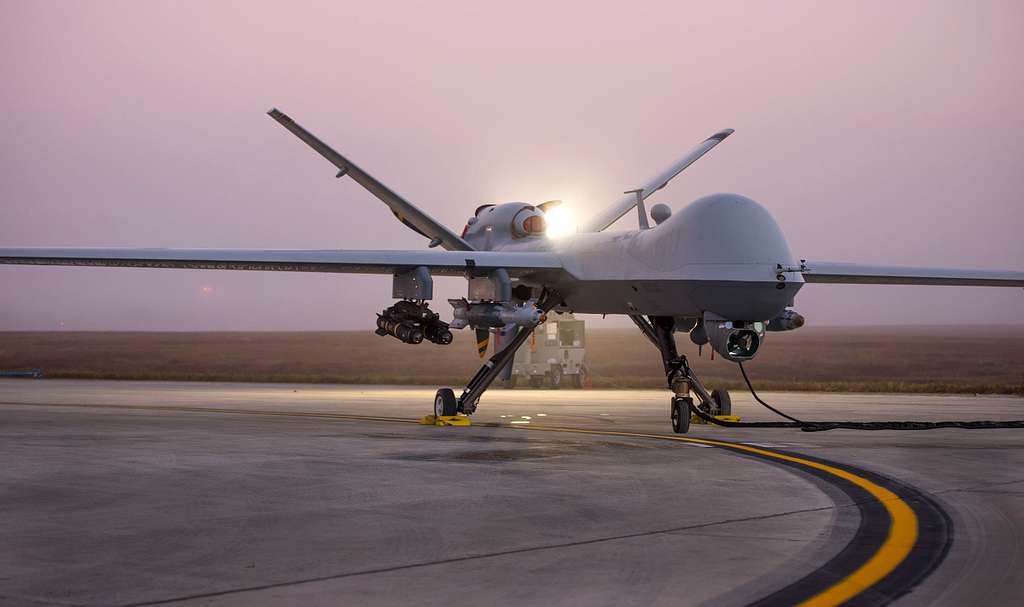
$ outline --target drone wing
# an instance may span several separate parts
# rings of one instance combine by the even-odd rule
[[[735,131],[732,129],[724,129],[707,138],[689,152],[683,157],[649,182],[642,188],[641,197],[645,200],[655,192],[665,187],[672,179]],[[619,202],[593,217],[579,228],[579,232],[599,232],[609,227],[624,215],[635,207],[637,203],[635,195],[631,194]]]
[[[269,115],[338,168],[337,178],[348,175],[360,185],[387,205],[399,221],[411,229],[431,240],[431,246],[441,245],[444,249],[458,251],[469,251],[474,249],[458,235],[377,180],[308,131],[286,115],[275,108],[269,111]]]
[[[504,268],[513,276],[519,277],[544,272],[565,272],[560,257],[549,253],[534,252],[410,250],[384,251],[362,250],[250,250],[228,249],[60,248],[0,248],[0,264],[206,269],[381,274],[388,274],[426,265],[435,275],[462,276],[468,272]]]
[[[898,266],[868,265],[844,263],[806,261],[801,272],[805,281],[809,283],[859,284],[935,285],[993,286],[1000,287],[1024,287],[1024,272],[912,267]]]

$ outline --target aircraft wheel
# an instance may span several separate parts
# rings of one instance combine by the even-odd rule
[[[732,415],[731,410],[731,399],[727,390],[721,389],[714,389],[711,394],[711,398],[715,405],[715,409],[712,413],[712,415]]]
[[[563,376],[561,366],[554,366],[549,374],[548,378],[551,389],[558,389],[561,387],[562,381]]]
[[[434,414],[439,417],[442,416],[453,416],[457,414],[457,410],[458,404],[454,392],[451,388],[441,388],[436,393],[434,407]]]
[[[688,397],[673,397],[671,403],[671,419],[673,431],[680,434],[687,433],[689,428],[691,415],[689,405],[693,400]]]

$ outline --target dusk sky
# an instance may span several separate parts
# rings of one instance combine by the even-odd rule
[[[281,2],[0,2],[0,246],[150,246],[159,247],[405,249],[426,247],[425,240],[396,222],[388,209],[265,115],[276,106],[457,232],[482,202],[566,200],[579,217],[602,208],[657,174],[693,145],[723,127],[737,132],[651,199],[677,209],[708,192],[735,191],[759,201],[777,217],[796,257],[834,261],[1024,270],[1024,36],[1024,5],[1018,2],[515,3]],[[260,330],[287,329],[372,329],[376,311],[391,304],[389,276],[1,266],[0,329]],[[806,285],[794,306],[813,325],[863,324],[1024,323],[1024,289]],[[446,298],[465,294],[464,280],[438,278],[434,307],[450,318]],[[616,229],[636,225],[631,214]]]

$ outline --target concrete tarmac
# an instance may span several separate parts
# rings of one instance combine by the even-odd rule
[[[817,576],[827,589],[843,583],[845,571],[870,572],[875,554],[903,554],[886,577],[853,592],[863,605],[896,599],[897,605],[1020,605],[1024,594],[1024,430],[830,431],[693,427],[687,437],[711,442],[669,440],[668,393],[660,391],[491,390],[484,396],[472,427],[431,427],[411,422],[432,409],[433,390],[407,387],[280,385],[0,379],[0,603],[7,605],[410,605],[700,605],[788,604],[797,581]],[[762,397],[796,417],[824,420],[1024,419],[1024,399],[1010,397],[767,393]],[[862,497],[812,465],[823,460],[894,493],[891,498]],[[891,541],[900,524],[892,503],[907,503],[918,517],[904,553]],[[749,420],[774,419],[746,394],[733,393],[734,412]],[[544,431],[557,426],[595,433]],[[778,451],[799,462],[778,461]]]

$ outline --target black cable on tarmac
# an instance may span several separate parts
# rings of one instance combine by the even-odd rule
[[[757,395],[741,362],[738,364],[746,384],[755,401],[776,414],[791,421],[787,422],[736,422],[719,420],[701,410],[691,400],[690,408],[693,413],[706,422],[725,427],[779,427],[798,428],[806,432],[825,431],[835,429],[870,430],[927,430],[943,428],[984,429],[1024,428],[1024,420],[1002,421],[940,421],[936,422],[914,421],[887,421],[865,422],[835,421],[803,421],[789,415],[768,404]]]

